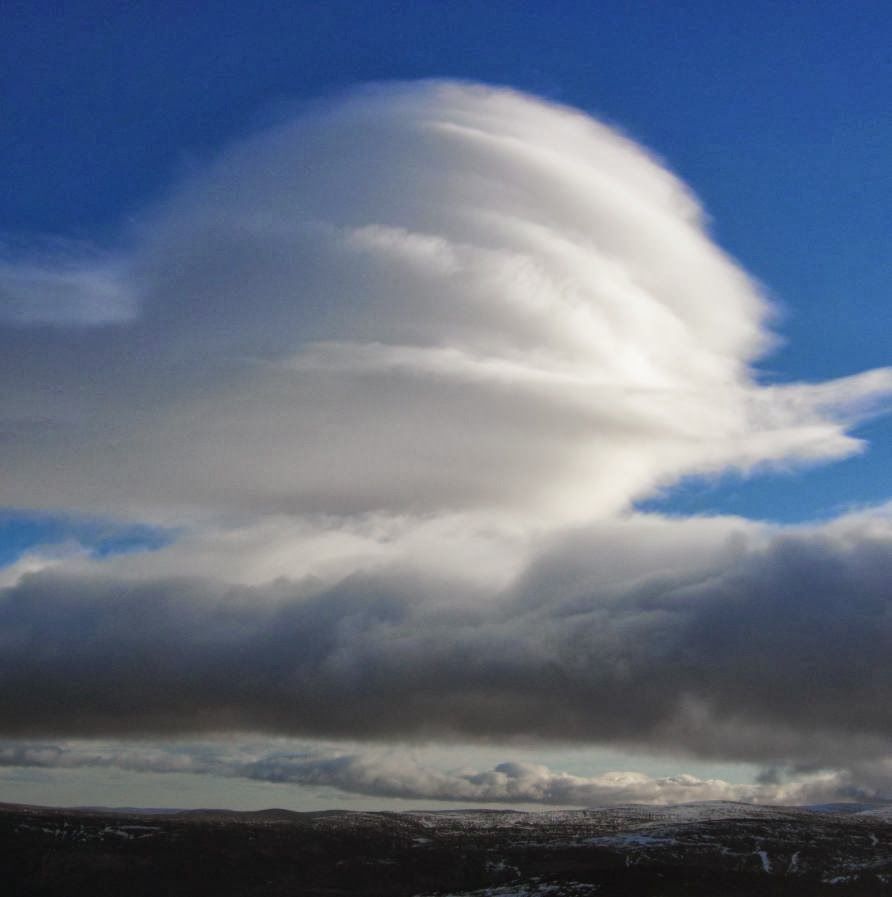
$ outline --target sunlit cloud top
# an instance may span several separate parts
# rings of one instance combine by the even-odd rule
[[[2,504],[164,518],[183,514],[521,514],[540,521],[571,522],[612,514],[685,474],[841,457],[860,448],[844,429],[892,387],[889,370],[830,384],[766,388],[758,384],[750,366],[772,343],[769,306],[756,283],[711,240],[695,197],[659,161],[628,138],[580,113],[514,92],[464,84],[429,82],[368,89],[313,107],[231,148],[140,216],[110,261],[89,266],[7,262],[0,270],[0,289],[15,299],[0,322],[0,348],[10,363],[0,464],[16,473],[0,484]]]

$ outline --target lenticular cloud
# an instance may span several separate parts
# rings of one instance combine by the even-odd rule
[[[16,315],[0,323],[0,349],[9,361],[0,453],[2,504],[162,516],[180,513],[437,515],[485,512],[567,523],[611,514],[683,474],[841,456],[859,448],[843,427],[892,382],[888,371],[821,386],[759,387],[748,367],[771,342],[764,324],[768,308],[756,284],[708,238],[698,203],[682,183],[636,143],[580,113],[509,91],[461,84],[428,83],[366,90],[314,108],[232,148],[142,216],[106,275],[94,265],[90,279],[103,285],[101,317],[83,301],[83,277],[70,297],[58,276],[52,290],[22,290],[20,272],[8,264],[0,272],[7,291],[16,285]],[[29,262],[28,283],[48,283]]]

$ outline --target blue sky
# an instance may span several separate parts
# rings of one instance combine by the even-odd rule
[[[676,577],[693,594],[714,576],[755,613],[765,614],[760,586],[738,595],[741,582],[780,582],[803,558],[820,555],[807,534],[790,564],[779,560],[790,545],[759,522],[822,527],[814,544],[859,545],[865,559],[855,570],[841,547],[838,564],[869,593],[889,551],[872,552],[875,510],[892,500],[892,417],[837,418],[796,384],[830,381],[890,365],[890,275],[892,12],[885,3],[436,2],[101,3],[34,2],[9,3],[0,42],[0,283],[50,284],[73,263],[72,303],[111,296],[123,323],[64,326],[0,313],[0,338],[9,338],[1,439],[10,445],[0,508],[0,586],[32,594],[9,564],[37,554],[35,595],[69,621],[52,583],[70,581],[90,627],[119,578],[138,615],[144,592],[169,610],[146,620],[146,637],[170,638],[173,670],[191,669],[175,652],[196,647],[180,630],[202,623],[212,633],[229,632],[212,611],[216,593],[240,601],[243,588],[279,602],[282,581],[322,583],[299,597],[310,606],[346,608],[345,632],[355,630],[355,584],[374,569],[374,632],[399,618],[406,631],[425,633],[431,610],[400,603],[416,575],[434,597],[456,571],[469,572],[448,598],[473,606],[482,593],[523,604],[540,576],[554,585],[555,621],[578,612],[576,593],[603,583],[629,582],[630,609],[647,577]],[[709,219],[693,238],[678,212],[678,229],[713,261],[720,246],[774,303],[769,326],[779,339],[748,377],[727,374],[737,388],[710,403],[709,357],[690,351],[697,404],[677,406],[691,421],[691,445],[642,448],[641,469],[592,488],[601,516],[580,517],[571,483],[549,481],[556,463],[594,482],[599,464],[558,447],[589,433],[550,392],[533,427],[519,410],[490,440],[457,439],[437,425],[456,405],[399,380],[415,364],[427,371],[477,364],[477,345],[491,348],[498,363],[516,363],[468,312],[482,342],[451,345],[447,332],[433,331],[444,355],[375,357],[406,315],[389,309],[368,343],[356,342],[344,323],[356,310],[338,298],[333,312],[296,318],[298,330],[320,329],[289,362],[310,382],[293,402],[294,415],[333,400],[318,371],[357,377],[349,397],[313,421],[335,449],[269,424],[290,412],[272,380],[225,392],[245,358],[279,370],[273,336],[295,323],[243,298],[259,283],[281,283],[282,271],[336,293],[384,275],[375,266],[333,272],[294,249],[293,267],[279,270],[275,244],[203,242],[220,222],[260,218],[278,203],[276,164],[303,158],[326,114],[355,128],[357,147],[371,140],[385,176],[408,163],[405,188],[445,205],[436,166],[400,131],[420,115],[416,103],[473,120],[480,97],[443,98],[436,87],[384,88],[369,99],[344,99],[358,84],[445,78],[508,87],[540,99],[519,103],[494,93],[489,114],[535,143],[531,122],[559,125],[555,104],[580,110],[632,139],[620,153],[645,182],[669,170],[699,198]],[[386,778],[399,763],[445,769],[451,751],[425,728],[387,730],[402,761],[365,748],[383,733],[324,718],[304,733],[271,698],[269,714],[245,717],[276,737],[353,738],[348,746],[281,744],[232,753],[205,746],[182,749],[202,776],[188,802],[276,803],[257,769],[285,752],[299,790],[294,806],[321,806],[348,792],[359,807],[414,790],[405,782],[383,795],[369,790],[368,777]],[[758,768],[809,763],[834,769],[834,789],[856,781],[892,795],[892,783],[866,766],[846,766],[832,724],[816,755],[737,751],[718,710],[711,736],[654,736],[643,701],[629,762],[658,779],[675,771],[752,780]],[[597,777],[621,762],[624,730],[596,736],[568,710],[514,750],[524,769],[499,775],[499,732],[474,730],[475,707],[455,725],[461,734],[489,740],[467,751],[468,762],[528,797],[550,777],[534,764],[581,777],[573,794],[619,794]],[[120,803],[170,803],[170,783],[190,780],[156,744],[134,762],[116,760],[123,749],[66,741],[69,760],[56,767],[21,759],[4,781],[16,799],[116,802],[97,778],[96,767],[121,778]],[[365,159],[338,145],[346,166],[331,177],[333,200],[315,195],[313,183],[282,188],[286,200],[324,211],[363,253],[400,251],[396,291],[416,282],[406,260],[415,252],[451,272],[456,241],[445,219],[433,242],[399,200],[382,200],[397,227],[357,219]],[[705,322],[727,317],[743,333],[756,316],[726,271],[695,294]],[[308,765],[347,751],[349,776],[299,794]],[[604,410],[604,466],[612,472],[610,421],[624,413],[656,428],[662,409],[621,403]],[[91,712],[58,728],[64,738],[112,737],[100,696]],[[725,414],[756,414],[760,423],[739,432],[741,447],[704,448]],[[457,801],[472,790],[502,800],[491,781],[452,773],[436,787]],[[459,404],[478,424],[494,415],[478,383],[460,394]],[[125,306],[132,294],[149,295],[158,316],[131,327]],[[630,495],[632,508],[669,515],[675,524],[630,523],[616,511]],[[433,464],[398,449],[417,429],[431,434]],[[263,616],[245,627],[273,657],[277,643]],[[504,479],[482,488],[474,470],[505,457]],[[46,725],[19,709],[23,723],[9,737],[45,737]],[[569,235],[564,207],[544,202],[541,220]],[[367,136],[363,107],[399,126]],[[734,678],[760,677],[750,666],[703,701],[732,701]],[[462,501],[477,490],[492,503],[467,519]],[[193,605],[179,610],[169,584],[187,581]],[[554,629],[572,670],[580,645]],[[580,374],[597,378],[616,373],[607,357]],[[662,778],[642,799],[683,793]],[[560,379],[568,370],[534,367],[523,376]],[[392,388],[408,410],[403,418],[382,402]],[[623,561],[626,539],[641,540],[641,559]],[[442,164],[468,176],[466,157],[444,155]],[[673,568],[676,541],[692,559],[683,571]],[[484,192],[484,211],[501,211],[502,194]],[[844,429],[866,442],[861,454],[842,442]],[[416,736],[424,742],[410,763],[400,751]],[[542,499],[513,496],[547,480]],[[582,730],[600,746],[590,757],[577,739]],[[78,591],[89,577],[106,584],[96,594]],[[730,546],[743,544],[746,561],[728,560]],[[879,386],[860,394],[884,409]],[[377,419],[397,422],[382,443]],[[646,280],[649,268],[635,256],[632,273]],[[51,692],[54,673],[30,672]],[[613,131],[590,144],[616,149]],[[378,362],[392,379],[374,387]],[[457,652],[471,651],[456,623]],[[117,632],[113,619],[90,645]],[[726,358],[749,357],[735,342]],[[700,515],[718,519],[700,534]],[[566,167],[579,161],[566,141]],[[611,177],[636,181],[622,166]]]

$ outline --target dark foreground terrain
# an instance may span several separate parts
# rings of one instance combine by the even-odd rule
[[[343,895],[473,895],[477,897],[557,897],[561,895],[613,897],[718,897],[892,895],[892,815],[887,808],[769,808],[719,802],[666,808],[631,807],[551,813],[477,811],[432,813],[295,813],[275,810],[251,813],[205,811],[164,813],[70,810],[0,805],[0,886],[4,895],[159,897],[166,895],[272,895],[339,897]]]

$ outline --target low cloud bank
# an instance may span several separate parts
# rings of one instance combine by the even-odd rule
[[[585,777],[554,771],[541,764],[506,761],[484,770],[446,770],[425,765],[401,751],[354,753],[311,747],[298,752],[224,748],[209,743],[168,747],[0,742],[0,766],[51,769],[116,769],[130,772],[201,774],[315,788],[333,788],[346,794],[391,799],[498,804],[540,804],[548,806],[602,806],[628,803],[673,804],[697,801],[722,800],[793,805],[840,800],[888,799],[892,782],[892,765],[883,770],[882,781],[871,786],[855,786],[851,770],[824,771],[782,781],[742,784],[684,774],[657,778],[637,772],[619,771]]]
[[[892,521],[887,513],[872,513],[809,529],[767,530],[732,520],[675,521],[641,517],[554,537],[511,587],[492,594],[459,578],[430,580],[414,569],[380,567],[333,582],[279,580],[264,586],[234,586],[204,578],[156,580],[110,576],[98,562],[74,575],[61,566],[26,575],[0,594],[0,729],[7,734],[89,734],[239,730],[356,738],[523,737],[562,741],[633,744],[769,763],[841,763],[845,757],[883,755],[892,731],[892,669],[888,647],[892,633]]]

